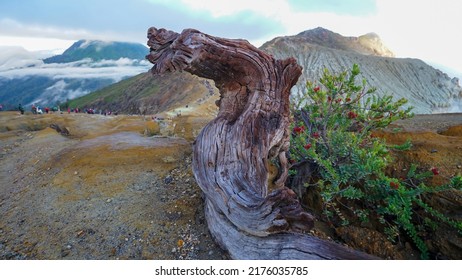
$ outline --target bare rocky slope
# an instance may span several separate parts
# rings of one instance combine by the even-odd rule
[[[462,107],[462,89],[457,78],[451,79],[448,75],[418,59],[404,58],[395,58],[390,50],[384,46],[377,34],[368,34],[358,37],[344,37],[331,31],[321,28],[306,31],[294,36],[278,37],[264,44],[261,49],[272,54],[277,58],[294,57],[303,68],[303,73],[297,84],[293,89],[293,94],[302,94],[305,90],[306,81],[318,81],[326,67],[330,72],[337,72],[350,69],[354,63],[359,65],[363,76],[371,87],[376,87],[378,95],[392,94],[397,98],[408,98],[409,105],[415,107],[414,112],[420,114],[455,111],[460,111]]]

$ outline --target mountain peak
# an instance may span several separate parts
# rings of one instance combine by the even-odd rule
[[[381,40],[379,35],[377,33],[371,32],[369,33],[368,33],[359,37],[359,38],[363,37],[373,40]]]
[[[358,37],[346,37],[322,27],[318,27],[314,29],[304,31],[294,36],[293,37],[303,41],[303,42],[340,50],[357,52],[361,54],[378,56],[395,57],[392,51],[388,49],[377,34],[372,32]]]
[[[98,40],[80,40],[73,44],[74,47],[82,49],[89,48],[93,48],[98,51],[101,51],[102,48],[105,47],[109,46],[114,43],[121,43],[119,42],[104,41]]]
[[[341,36],[341,35],[325,28],[321,27],[319,27],[312,29],[303,31],[296,35],[297,36],[312,37],[331,36]]]
[[[117,60],[121,58],[125,58],[143,60],[148,51],[147,47],[138,43],[92,40],[78,40],[61,55],[51,57],[44,60],[45,63],[64,63],[78,61],[87,58],[89,58],[95,61],[106,60]]]
[[[346,37],[323,28],[317,28],[302,32],[294,36],[279,37],[265,43],[260,49],[269,53],[277,59],[284,59],[288,57],[294,57],[303,69],[303,73],[298,84],[291,90],[294,96],[301,95],[306,92],[306,82],[319,80],[326,69],[334,73],[339,73],[348,69],[354,64],[358,64],[361,69],[361,77],[367,80],[367,87],[376,87],[378,96],[393,94],[395,99],[404,98],[409,100],[409,105],[414,107],[414,112],[418,114],[426,114],[434,112],[452,112],[460,110],[462,101],[461,94],[462,90],[456,78],[452,80],[440,71],[417,59],[393,58],[390,50],[386,48],[377,34],[370,33],[357,37]]]

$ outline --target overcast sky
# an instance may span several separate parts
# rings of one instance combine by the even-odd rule
[[[320,26],[346,36],[358,36],[370,32],[376,32],[388,47],[399,57],[414,57],[451,68],[462,74],[461,36],[462,18],[462,1],[457,0],[267,0],[95,0],[0,0],[0,46],[21,46],[30,51],[55,49],[61,51],[69,46],[74,41],[81,39],[95,39],[139,42],[145,44],[146,40],[146,30],[151,26],[162,27],[179,32],[186,28],[195,28],[201,31],[215,36],[246,39],[258,47],[263,43],[277,36],[291,35]]]

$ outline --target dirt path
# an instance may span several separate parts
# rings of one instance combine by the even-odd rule
[[[190,167],[191,144],[182,137],[148,137],[144,135],[147,131],[159,129],[153,126],[152,121],[144,121],[141,117],[62,114],[58,115],[18,115],[14,113],[0,113],[0,212],[2,216],[0,223],[0,259],[219,259],[227,258],[211,239],[204,219],[201,193],[193,177]],[[68,128],[71,136],[63,136],[47,126],[52,123]]]

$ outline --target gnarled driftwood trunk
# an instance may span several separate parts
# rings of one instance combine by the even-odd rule
[[[289,143],[289,96],[291,87],[297,82],[302,70],[293,58],[278,61],[270,55],[256,48],[244,40],[235,40],[213,37],[192,29],[186,29],[180,34],[163,29],[149,28],[148,34],[150,53],[146,58],[154,64],[151,72],[160,73],[171,71],[186,71],[201,77],[213,79],[220,92],[220,99],[217,104],[220,108],[218,116],[202,129],[194,144],[193,170],[197,182],[205,194],[206,214],[209,228],[216,241],[236,259],[346,259],[369,258],[370,256],[333,243],[321,240],[304,233],[313,227],[314,218],[302,209],[294,192],[283,185],[288,175],[286,153]],[[277,188],[268,194],[268,172],[271,159],[275,161],[279,168],[279,172],[273,183]]]

